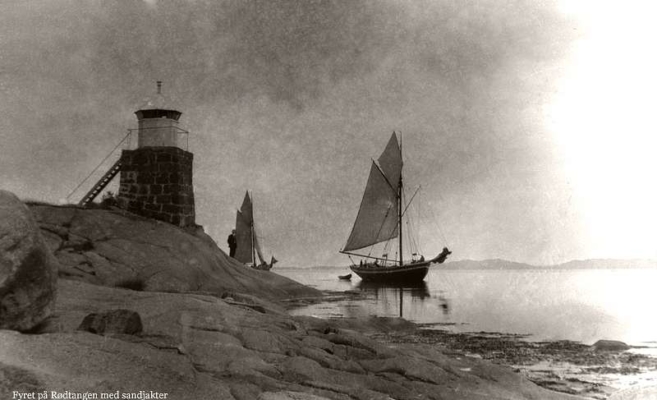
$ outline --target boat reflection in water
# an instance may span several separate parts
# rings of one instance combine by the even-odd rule
[[[413,320],[413,316],[419,314],[423,313],[426,308],[424,303],[428,301],[432,303],[430,291],[426,282],[424,281],[400,284],[384,283],[365,281],[359,281],[354,287],[364,294],[366,298],[371,299],[372,313],[379,316],[398,316]]]
[[[286,275],[303,283],[312,285],[332,293],[331,299],[324,302],[312,304],[290,310],[291,315],[302,315],[328,319],[343,318],[362,320],[372,317],[401,317],[412,322],[422,324],[453,324],[452,318],[457,315],[460,308],[456,306],[456,299],[452,295],[452,286],[449,281],[444,279],[440,282],[434,282],[430,280],[408,283],[387,283],[364,281],[352,275],[350,281],[340,277],[346,277],[344,269],[335,268],[328,273],[318,269],[314,276],[301,269],[295,271],[298,275],[290,273]],[[313,279],[307,279],[310,275]]]

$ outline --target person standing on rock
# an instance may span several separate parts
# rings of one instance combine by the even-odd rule
[[[229,253],[230,257],[234,257],[236,250],[237,245],[235,235],[236,231],[232,229],[232,233],[229,235],[227,240],[229,248]]]

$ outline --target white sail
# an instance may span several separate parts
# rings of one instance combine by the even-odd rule
[[[402,165],[401,151],[394,132],[388,144],[378,160],[379,166],[372,164],[369,177],[358,214],[347,243],[342,250],[346,252],[363,248],[397,237],[399,233],[398,227],[399,207],[399,187]]]
[[[255,232],[255,228],[254,226],[253,238],[253,242],[255,249],[255,251],[259,260],[258,264],[266,263],[265,262],[265,260],[262,254],[261,248],[256,234]]]

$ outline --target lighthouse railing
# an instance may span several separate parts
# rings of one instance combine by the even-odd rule
[[[149,131],[156,131],[159,133],[166,133],[169,138],[174,138],[172,143],[166,143],[166,147],[176,147],[189,152],[189,131],[183,129],[176,126],[168,126],[166,127],[145,127],[132,129],[128,129],[129,135],[128,139],[125,143],[124,150],[133,150],[139,147],[140,140],[139,137],[140,133],[144,134],[148,134]]]

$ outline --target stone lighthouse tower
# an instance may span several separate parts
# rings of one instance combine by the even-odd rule
[[[181,227],[195,225],[195,210],[192,180],[193,168],[193,154],[187,151],[188,132],[179,127],[179,119],[182,113],[174,108],[171,103],[162,93],[160,81],[157,81],[157,94],[149,100],[135,113],[138,120],[138,148],[134,150],[123,150],[121,157],[120,185],[117,200],[120,207],[139,215],[160,220]]]

